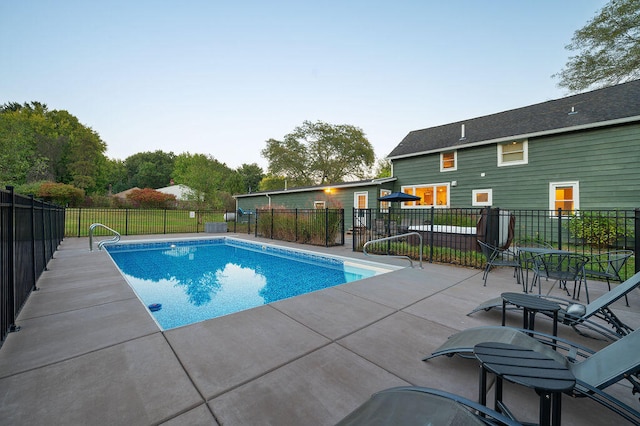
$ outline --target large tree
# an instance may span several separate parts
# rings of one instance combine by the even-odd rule
[[[236,170],[242,180],[241,184],[240,193],[253,192],[257,191],[260,183],[264,176],[264,173],[261,167],[260,167],[255,163],[250,164],[243,164]]]
[[[128,177],[128,187],[148,188],[155,189],[164,187],[169,185],[171,180],[176,156],[173,152],[166,153],[160,150],[152,152],[143,152],[132,155],[126,158],[124,162]]]
[[[191,154],[187,152],[177,156],[175,162],[175,167],[173,173],[175,183],[183,184],[191,188],[195,192],[189,196],[192,202],[199,203],[201,207],[207,206],[212,208],[221,209],[225,208],[234,210],[234,205],[229,206],[229,199],[234,187],[241,188],[241,179],[238,173],[209,155],[199,154]]]
[[[575,56],[570,57],[564,69],[553,76],[560,79],[559,86],[567,88],[573,92],[578,92],[595,87],[604,87],[640,78],[640,0],[612,0],[603,7],[592,20],[583,27],[575,32],[571,42],[566,49],[579,53]]]
[[[95,131],[81,124],[76,117],[64,110],[49,111],[46,105],[38,102],[21,104],[13,103],[6,104],[0,107],[0,183],[5,184],[20,185],[44,180],[73,185],[90,193],[104,192],[106,183],[104,175],[106,160],[104,153],[106,145]]]
[[[350,125],[333,125],[319,121],[315,122],[305,121],[302,126],[295,128],[293,132],[285,136],[283,141],[268,139],[266,148],[262,150],[262,154],[269,162],[269,174],[276,176],[285,176],[291,186],[322,184],[328,182],[338,182],[350,179],[363,179],[368,177],[375,160],[374,150],[361,129]]]

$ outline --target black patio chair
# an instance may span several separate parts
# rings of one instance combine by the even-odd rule
[[[519,283],[521,282],[520,277],[520,269],[521,263],[518,254],[508,249],[504,250],[478,239],[478,243],[486,260],[486,264],[483,275],[484,286],[486,286],[487,278],[489,271],[494,267],[514,267],[514,275]]]
[[[633,255],[633,251],[629,250],[616,250],[603,253],[592,255],[585,267],[585,275],[606,280],[609,290],[611,290],[611,281],[621,283],[623,280],[620,274],[627,260]],[[628,298],[625,294],[625,301],[627,306],[629,306]]]
[[[533,286],[536,282],[538,286],[538,294],[541,294],[541,278],[554,280],[547,293],[548,296],[556,283],[560,282],[560,287],[564,289],[570,297],[576,298],[576,292],[578,288],[578,283],[585,282],[585,291],[587,294],[587,299],[589,304],[588,289],[587,284],[584,278],[584,267],[589,257],[574,253],[546,253],[533,255],[531,264],[534,275],[534,279],[531,285],[530,292]],[[574,283],[573,297],[569,291],[566,284],[572,280]]]

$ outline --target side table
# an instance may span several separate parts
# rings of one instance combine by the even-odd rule
[[[544,426],[559,426],[561,422],[561,393],[571,391],[575,385],[575,377],[565,366],[554,360],[534,351],[519,346],[495,342],[488,342],[475,345],[474,354],[480,363],[479,403],[486,405],[486,376],[488,371],[496,375],[494,409],[510,417],[515,420],[515,418],[503,402],[503,380],[534,389],[539,396],[539,425]]]
[[[542,297],[521,293],[506,292],[501,294],[503,300],[502,313],[502,326],[505,326],[505,316],[507,303],[523,309],[523,328],[529,330],[535,330],[535,316],[537,312],[550,312],[553,316],[553,335],[557,337],[558,313],[561,308],[560,304],[541,298]]]

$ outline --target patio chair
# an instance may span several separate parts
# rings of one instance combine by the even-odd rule
[[[532,248],[549,249],[553,249],[553,246],[549,243],[542,241],[535,241],[524,239],[526,240],[518,240],[514,241],[514,251],[518,253],[519,259],[521,263],[521,271],[523,279],[523,286],[527,287],[528,283],[528,271],[532,268],[533,256],[535,255],[532,251],[520,250],[521,249]],[[526,278],[524,275],[526,271]]]
[[[498,342],[514,344],[543,354],[565,365],[576,378],[576,384],[571,396],[587,396],[614,411],[635,424],[640,421],[640,412],[632,408],[602,390],[624,379],[630,382],[633,394],[640,392],[640,382],[638,376],[640,372],[640,358],[637,354],[637,350],[640,346],[640,329],[627,335],[596,352],[575,343],[550,335],[533,331],[497,326],[472,328],[456,333],[424,360],[428,360],[441,355],[453,356],[455,353],[467,358],[472,357],[475,344],[490,342]],[[533,333],[536,337],[528,335]]]
[[[541,278],[552,279],[555,281],[548,290],[547,295],[551,292],[556,283],[560,282],[560,287],[566,291],[568,296],[571,296],[567,288],[567,281],[574,281],[573,299],[576,297],[577,284],[585,281],[585,291],[587,294],[587,301],[589,304],[587,283],[584,277],[584,267],[589,257],[574,253],[551,252],[547,253],[536,254],[532,258],[531,266],[534,274],[534,278],[529,291],[531,291],[534,284],[537,283],[538,287],[538,294],[541,294]]]
[[[483,275],[484,286],[486,286],[487,278],[489,272],[492,267],[498,267],[505,266],[514,268],[514,276],[516,276],[518,284],[520,281],[520,261],[517,253],[509,250],[504,250],[478,239],[478,243],[486,260],[486,264]]]
[[[621,271],[628,259],[633,255],[633,251],[629,250],[617,250],[593,255],[585,267],[585,275],[595,277],[601,279],[606,279],[609,291],[611,289],[611,281],[616,281],[620,283],[623,281],[620,274]],[[629,306],[627,295],[625,295],[625,301],[627,306]]]
[[[367,401],[337,424],[339,426],[349,426],[364,425],[368,426],[397,425],[497,425],[519,425],[521,424],[487,407],[469,399],[444,391],[422,387],[407,386],[387,389],[376,393]]]
[[[561,304],[562,308],[559,314],[559,321],[566,325],[572,326],[577,333],[582,334],[576,327],[580,325],[597,332],[608,338],[617,339],[630,333],[633,329],[621,321],[610,309],[610,305],[626,295],[631,291],[640,285],[640,272],[639,272],[590,303],[585,306],[571,301],[553,297],[545,297],[556,301]],[[502,297],[497,297],[481,304],[466,315],[470,315],[481,310],[487,311],[493,308],[502,307]],[[614,330],[612,331],[597,323],[591,321],[591,318],[597,318],[602,320]]]

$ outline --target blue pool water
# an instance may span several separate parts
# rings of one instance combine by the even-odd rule
[[[152,313],[159,325],[165,330],[225,315],[313,291],[369,277],[390,270],[319,255],[270,245],[262,245],[229,238],[219,238],[208,240],[157,242],[122,244],[107,246],[107,250],[118,267],[145,306],[161,304],[163,308]]]

